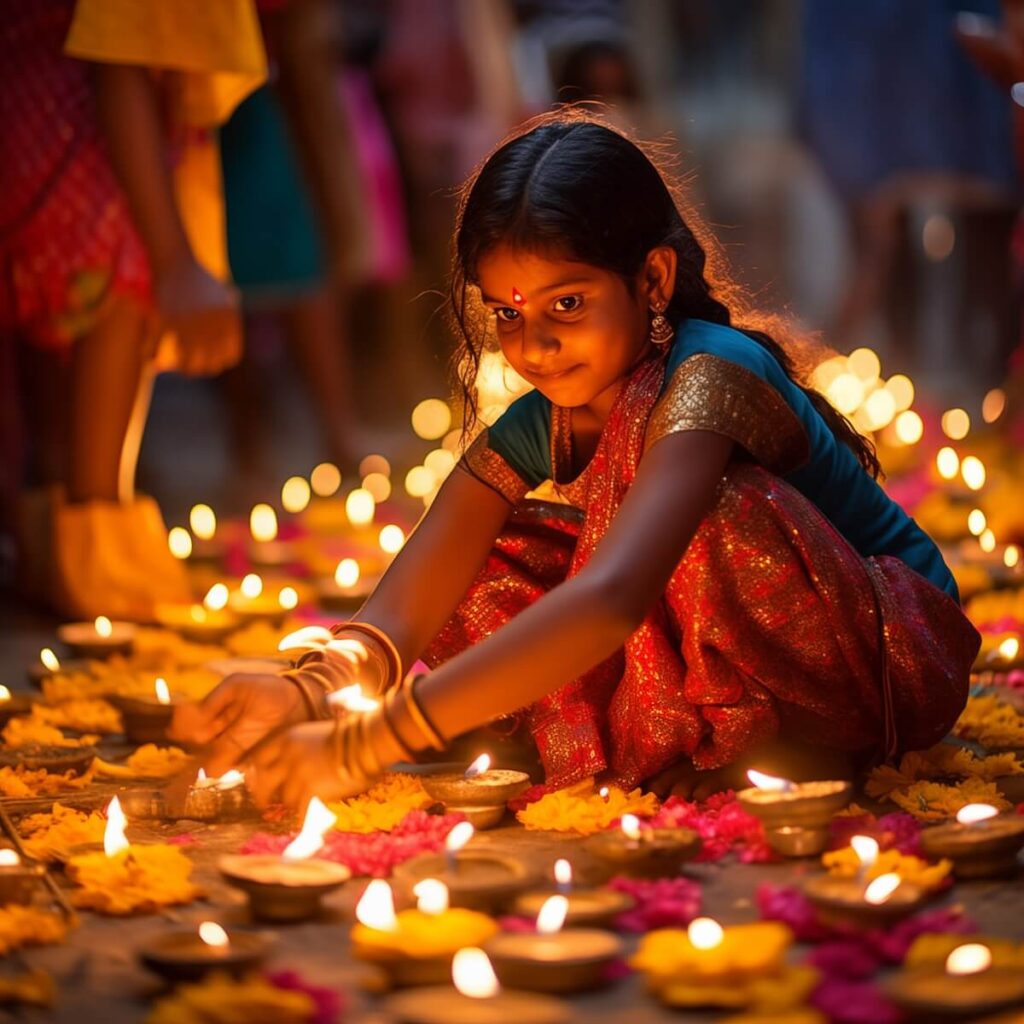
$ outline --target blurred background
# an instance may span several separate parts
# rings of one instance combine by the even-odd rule
[[[366,453],[379,453],[401,468],[421,460],[425,446],[410,427],[410,410],[424,399],[450,396],[448,358],[452,346],[443,315],[446,264],[459,182],[515,124],[561,101],[599,101],[614,120],[646,140],[663,142],[697,209],[721,238],[737,276],[764,306],[784,311],[840,354],[869,347],[878,357],[859,356],[865,382],[907,374],[916,386],[916,406],[961,407],[979,420],[984,397],[1004,381],[1020,333],[1019,278],[1024,235],[1015,235],[1021,193],[1014,151],[1016,70],[1000,37],[1012,30],[995,0],[592,0],[261,0],[256,5],[268,61],[268,82],[243,100],[219,129],[230,269],[242,302],[245,351],[239,364],[214,378],[158,376],[139,458],[138,485],[158,499],[168,525],[183,522],[197,500],[230,515],[246,514],[255,501],[275,501],[283,479],[329,461],[351,484]],[[846,393],[841,360],[817,380],[843,410],[880,430],[860,408],[872,386]],[[884,428],[909,402],[897,386]],[[492,397],[492,416],[516,389]]]

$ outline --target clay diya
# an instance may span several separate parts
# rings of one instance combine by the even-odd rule
[[[208,779],[201,768],[199,776],[187,792],[183,800],[176,803],[168,797],[167,792],[155,789],[133,790],[123,793],[121,799],[126,813],[132,817],[168,821],[186,819],[201,821],[229,821],[241,819],[255,814],[255,808],[244,785],[244,774],[233,769],[218,778]]]
[[[901,1009],[917,1017],[941,1019],[977,1020],[983,1014],[991,1013],[1024,1003],[1024,973],[1017,969],[993,966],[991,950],[984,943],[972,942],[957,946],[947,957],[944,966],[926,966],[901,970],[888,978],[884,984],[886,996]]]
[[[154,680],[154,691],[152,696],[139,697],[116,694],[110,695],[108,699],[121,713],[124,734],[132,742],[138,744],[167,742],[167,730],[174,715],[174,704],[166,682],[162,677]]]
[[[518,895],[536,884],[535,871],[521,860],[509,853],[495,848],[464,849],[475,832],[470,822],[461,822],[452,829],[445,841],[445,852],[441,854],[422,854],[397,866],[393,876],[410,894],[417,883],[433,877],[447,886],[451,905],[491,913],[497,912],[512,903]]]
[[[255,573],[246,575],[242,580],[238,590],[231,593],[228,602],[228,609],[238,618],[248,623],[260,621],[266,622],[276,627],[281,625],[291,608],[281,603],[280,596],[265,591],[263,578]]]
[[[105,616],[99,616],[92,623],[84,622],[67,623],[57,628],[57,637],[70,651],[73,657],[85,659],[102,659],[117,654],[129,654],[133,649],[136,631],[134,624],[123,622],[113,622]]]
[[[618,829],[608,829],[587,838],[583,847],[600,862],[607,875],[622,874],[635,878],[653,878],[676,877],[684,863],[697,855],[702,847],[700,836],[693,830],[686,828],[652,828],[643,824],[634,814],[624,814]]]
[[[0,851],[0,906],[8,904],[31,904],[36,889],[43,878],[45,871],[44,866],[37,864],[26,864],[15,850],[3,847]]]
[[[1014,874],[1019,867],[1018,856],[1024,845],[1024,816],[1000,814],[996,808],[986,804],[968,804],[957,813],[955,822],[934,826],[922,830],[920,837],[922,851],[930,858],[946,858],[952,861],[954,873],[960,878],[1006,877]]]
[[[524,992],[507,992],[502,990],[486,953],[476,947],[466,947],[454,955],[452,967],[452,977],[455,987],[441,986],[403,992],[388,999],[385,1008],[391,1019],[403,1024],[507,1024],[511,1021],[521,1024],[566,1024],[573,1019],[570,1009],[565,1003],[552,997]]]
[[[447,886],[435,879],[425,879],[414,887],[417,907],[395,914],[393,894],[390,886],[385,880],[375,879],[369,883],[356,907],[357,923],[351,931],[352,955],[382,969],[390,985],[396,987],[444,984],[451,975],[453,957],[461,947],[480,945],[498,932],[498,926],[489,916],[467,909],[449,907]]]
[[[325,609],[351,615],[357,613],[372,592],[380,576],[363,576],[358,562],[353,558],[344,558],[338,562],[333,577],[319,580],[316,587],[318,604]]]
[[[763,821],[767,842],[776,852],[788,857],[803,857],[817,855],[827,848],[829,841],[829,825],[834,814],[849,804],[852,788],[848,781],[817,781],[797,783],[751,770],[747,774],[754,787],[737,792],[737,799],[746,811]]]
[[[238,615],[223,605],[211,606],[205,602],[201,604],[159,604],[154,613],[159,624],[188,640],[199,643],[217,643],[238,629],[241,623]],[[209,593],[219,595],[218,587],[223,587],[225,605],[228,598],[227,589],[223,584],[215,584]]]
[[[606,984],[608,966],[622,955],[624,948],[621,938],[609,932],[595,929],[578,929],[562,930],[569,904],[567,896],[556,894],[546,900],[536,918],[536,934],[502,932],[486,942],[484,948],[491,960],[500,983],[512,988],[551,993],[570,993],[593,990]]]
[[[40,652],[39,661],[29,666],[27,672],[29,682],[41,690],[44,680],[58,673],[75,673],[88,671],[90,667],[89,661],[82,659],[66,659],[62,662],[50,648],[44,647]]]
[[[564,927],[570,928],[583,927],[611,927],[618,915],[632,908],[636,902],[628,894],[605,888],[578,888],[573,885],[573,874],[570,862],[560,858],[554,866],[555,889],[534,890],[520,895],[514,905],[514,912],[519,915],[536,918],[553,891],[566,897],[567,903]]]
[[[20,747],[0,749],[0,766],[21,766],[28,770],[64,774],[82,775],[86,772],[96,757],[97,751],[94,746],[65,746],[34,744],[28,744]]]
[[[278,525],[276,512],[271,505],[261,503],[254,506],[250,514],[250,531],[252,540],[247,549],[248,557],[254,564],[270,568],[281,568],[295,561],[296,551],[294,543],[278,539]]]
[[[0,685],[0,728],[12,718],[16,716],[30,713],[35,702],[33,698],[26,694],[13,694],[6,686]]]
[[[508,801],[522,794],[530,785],[530,778],[525,772],[490,768],[491,760],[487,753],[478,757],[463,773],[425,773],[420,776],[421,783],[430,797],[444,804],[448,811],[462,814],[479,830],[495,827],[505,815]]]
[[[213,971],[224,972],[237,976],[250,972],[262,964],[271,948],[269,937],[257,933],[235,930],[227,931],[213,921],[204,921],[195,929],[178,929],[164,933],[141,947],[138,952],[139,959],[149,969],[171,983],[197,981]]]

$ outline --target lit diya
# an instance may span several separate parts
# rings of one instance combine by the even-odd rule
[[[255,573],[249,573],[242,579],[237,591],[231,592],[228,601],[228,608],[239,618],[247,622],[264,621],[278,627],[298,602],[292,603],[290,595],[295,593],[293,588],[285,587],[276,595],[266,589],[262,577]]]
[[[977,1020],[982,1014],[992,1013],[1024,1002],[1024,972],[1015,967],[994,966],[991,949],[983,942],[969,942],[958,946],[949,953],[943,965],[926,965],[904,969],[890,976],[884,984],[886,996],[901,1009],[924,1018]]]
[[[395,913],[392,889],[385,880],[375,879],[369,883],[356,907],[357,923],[351,931],[352,951],[357,958],[382,968],[390,985],[399,987],[445,983],[451,975],[452,959],[459,949],[482,944],[498,932],[498,926],[489,916],[472,910],[450,907],[447,887],[437,879],[422,879],[414,888],[418,906]]]
[[[158,604],[155,611],[158,623],[188,640],[200,643],[215,643],[223,639],[242,625],[239,616],[228,608],[229,592],[226,584],[218,582],[212,585],[201,603],[186,604]]]
[[[58,627],[57,632],[58,639],[69,649],[73,657],[88,659],[102,659],[117,654],[129,654],[133,649],[136,631],[134,624],[123,622],[113,622],[105,616],[100,615],[92,623],[80,622],[69,623]]]
[[[217,518],[213,509],[205,504],[197,504],[190,509],[189,524],[193,537],[189,558],[192,562],[211,563],[221,562],[224,555],[224,544],[217,535]]]
[[[553,871],[556,892],[566,898],[566,915],[563,926],[570,928],[611,926],[618,915],[627,911],[635,905],[634,899],[628,894],[605,888],[578,888],[573,885],[573,873],[571,863],[564,858],[556,861]],[[551,889],[525,892],[517,898],[514,908],[516,914],[536,918],[546,901],[553,894]]]
[[[1003,877],[1013,875],[1019,867],[1018,856],[1024,845],[1024,816],[999,813],[995,807],[987,804],[968,804],[957,813],[955,822],[938,825],[922,830],[920,837],[922,851],[931,858],[946,858],[952,861],[954,873],[961,878]]]
[[[137,744],[167,742],[167,730],[174,715],[174,706],[167,682],[160,676],[154,680],[153,696],[139,697],[116,694],[109,695],[108,699],[121,713],[125,737]]]
[[[15,850],[8,848],[0,848],[0,906],[8,904],[30,904],[36,889],[46,870],[40,864],[26,864]]]
[[[493,913],[510,904],[520,893],[537,883],[534,869],[511,854],[492,848],[465,848],[476,832],[471,822],[461,822],[453,828],[446,838],[444,854],[422,854],[397,866],[393,876],[411,893],[417,883],[428,878],[436,878],[448,888],[451,905]]]
[[[258,918],[271,921],[296,921],[316,917],[321,912],[321,898],[339,887],[352,876],[349,869],[337,863],[314,858],[314,854],[323,846],[323,834],[334,824],[336,818],[317,797],[309,802],[301,831],[280,855],[228,855],[220,858],[218,868],[228,882],[248,895],[252,914]]]
[[[278,540],[278,525],[276,512],[271,505],[260,503],[253,507],[250,513],[250,530],[252,541],[248,548],[248,556],[254,564],[270,568],[279,568],[295,561],[296,555],[294,543]]]
[[[633,814],[623,814],[619,828],[611,828],[587,838],[582,846],[601,863],[607,874],[623,874],[635,878],[660,878],[676,876],[684,863],[697,855],[702,847],[702,842],[697,832],[687,828],[651,828]]]
[[[449,812],[463,814],[479,831],[498,825],[506,813],[508,801],[522,794],[530,785],[530,778],[525,772],[503,769],[492,769],[490,755],[482,754],[462,773],[425,773],[420,776],[421,783],[429,796],[445,805]]]
[[[455,953],[452,964],[452,978],[455,987],[439,986],[402,992],[388,999],[385,1009],[392,1019],[402,1024],[508,1024],[511,1020],[517,1024],[566,1024],[574,1018],[570,1009],[564,1002],[547,996],[524,992],[509,992],[502,990],[489,959],[484,951],[476,947],[466,947]]]
[[[623,953],[623,941],[611,932],[595,929],[578,929],[562,930],[569,904],[567,896],[554,894],[544,902],[536,919],[536,934],[502,932],[486,942],[484,947],[493,964],[500,982],[512,988],[551,993],[571,993],[591,990],[601,987],[607,982],[609,965]]]
[[[877,860],[879,849],[877,841],[871,837],[856,835],[849,842],[857,855],[861,866],[856,878],[845,878],[828,875],[816,875],[804,882],[803,891],[825,922],[835,925],[853,925],[867,928],[884,926],[916,911],[928,895],[919,886],[903,881],[896,872],[883,873],[869,882],[865,876]]]
[[[62,662],[50,647],[45,647],[40,650],[39,660],[28,667],[27,674],[30,683],[34,686],[41,689],[44,680],[60,672],[69,673],[84,672],[89,670],[90,665],[89,661],[82,659],[66,659]]]
[[[35,702],[28,694],[12,694],[8,687],[0,684],[0,728],[12,718],[16,716],[30,713]]]
[[[317,599],[320,606],[326,609],[343,613],[353,614],[357,612],[372,592],[379,579],[376,575],[363,576],[358,560],[348,557],[339,561],[331,578],[321,579],[317,584]]]
[[[821,853],[829,844],[829,825],[834,814],[849,804],[852,788],[848,781],[816,781],[797,783],[752,770],[746,774],[754,786],[736,793],[737,799],[746,811],[763,821],[767,842],[776,852],[789,857],[805,857]]]
[[[164,820],[231,821],[254,814],[255,808],[244,785],[246,777],[235,768],[218,777],[209,778],[201,767],[196,779],[185,795],[183,801],[172,801],[165,790],[132,790],[122,794],[122,803],[127,814],[135,818]]]
[[[226,931],[218,922],[204,921],[195,929],[178,929],[163,933],[140,948],[138,954],[140,961],[152,971],[172,983],[196,981],[215,970],[235,975],[241,975],[257,968],[264,962],[271,945],[270,939],[262,934],[236,930]]]

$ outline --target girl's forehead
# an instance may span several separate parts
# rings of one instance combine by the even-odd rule
[[[478,265],[478,282],[484,295],[507,300],[511,298],[519,304],[534,295],[571,284],[597,282],[609,276],[609,272],[589,264],[553,253],[545,254],[504,246],[499,246],[482,255]]]

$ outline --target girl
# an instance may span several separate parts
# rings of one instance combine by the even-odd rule
[[[233,676],[176,721],[178,736],[211,745],[209,771],[244,763],[258,799],[351,795],[384,766],[512,713],[527,726],[551,786],[597,776],[629,786],[658,776],[688,792],[728,780],[714,770],[765,761],[771,746],[874,757],[931,745],[946,733],[962,707],[979,638],[960,610],[955,584],[932,541],[879,488],[874,450],[822,397],[798,384],[785,350],[728,298],[726,286],[705,274],[706,252],[653,163],[630,140],[584,113],[562,112],[540,118],[495,151],[464,190],[456,237],[452,301],[463,344],[462,376],[471,415],[473,370],[487,340],[494,336],[511,365],[535,387],[472,444],[359,616],[282,677]],[[380,709],[330,720],[323,694],[355,680],[385,695]],[[569,504],[523,502],[524,494],[549,477]],[[421,654],[435,671],[403,684],[403,669]]]

